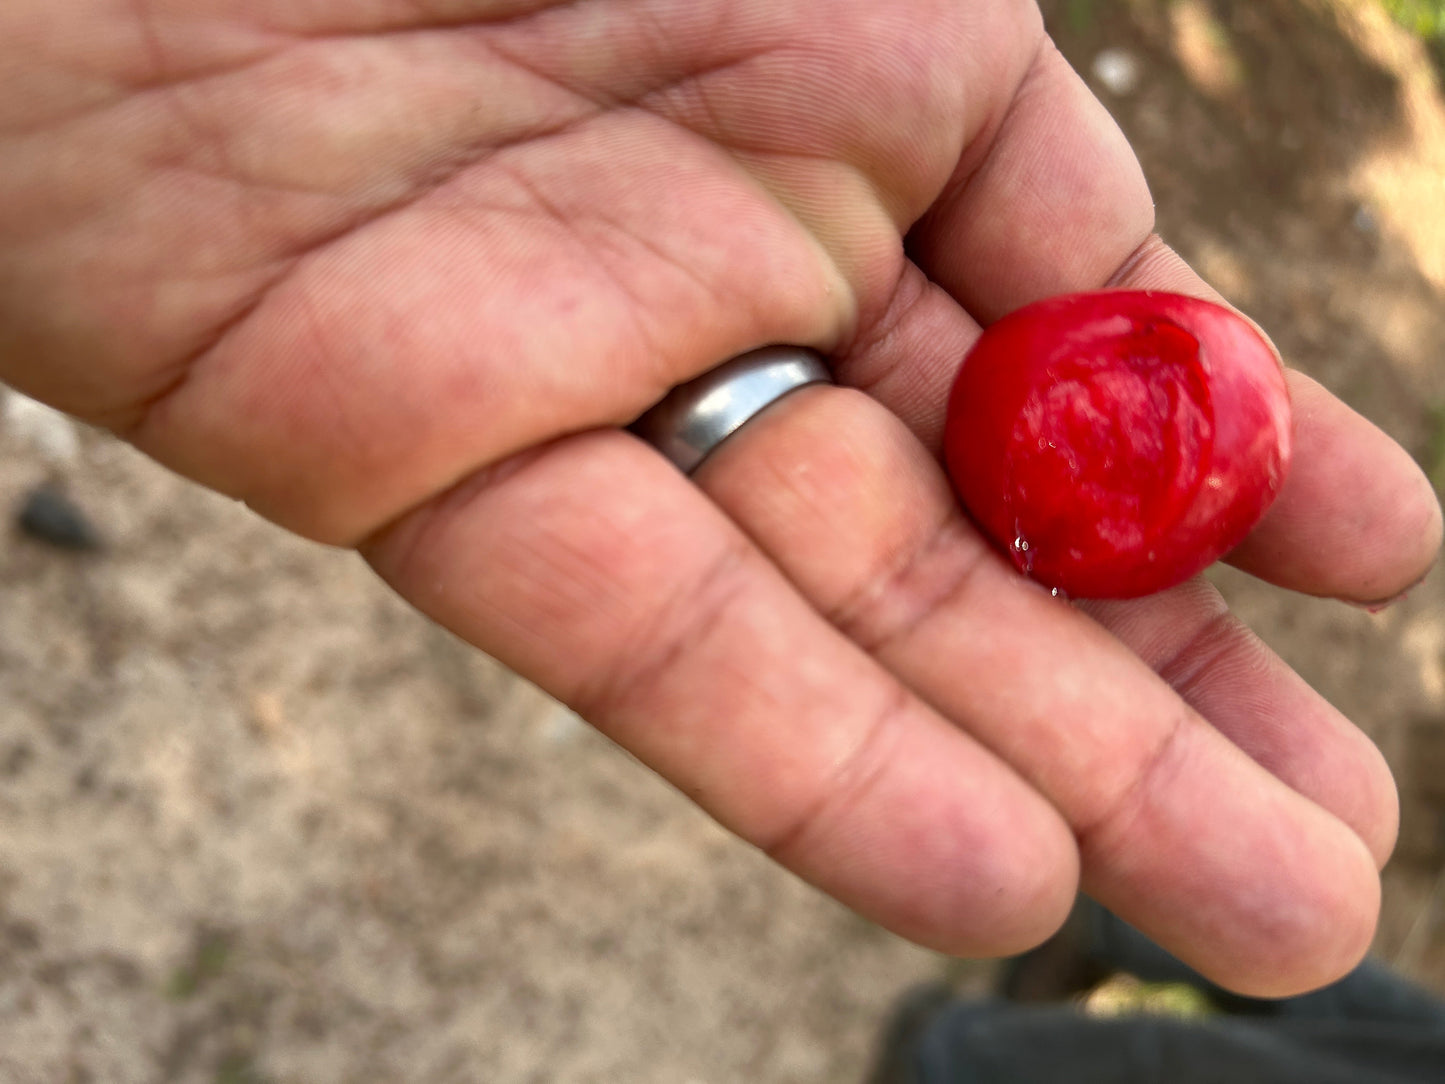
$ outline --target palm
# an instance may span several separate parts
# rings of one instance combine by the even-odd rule
[[[1119,135],[1046,44],[1028,3],[455,3],[421,18],[417,4],[157,3],[109,28],[30,0],[6,8],[0,42],[61,41],[76,55],[16,55],[17,85],[0,134],[0,371],[27,390],[116,429],[167,463],[316,539],[356,545],[416,604],[573,703],[734,828],[846,901],[915,938],[963,952],[1010,951],[1046,934],[1072,895],[1079,860],[1089,889],[1227,983],[1271,993],[1322,980],[1349,964],[1367,940],[1394,814],[1388,779],[1370,746],[1226,618],[1203,586],[1093,612],[1119,639],[1012,578],[954,510],[930,453],[946,379],[981,321],[1042,293],[1115,281],[1203,290],[1168,251],[1148,244],[1149,198]],[[1322,393],[1302,382],[1301,469],[1240,561],[1286,586],[1356,598],[1384,597],[1420,573],[1439,533],[1433,501],[1397,448]],[[679,381],[765,342],[807,342],[829,353],[841,380],[870,390],[800,393],[723,450],[691,486],[618,429]],[[1360,542],[1384,515],[1407,544],[1388,554]],[[1175,682],[1176,695],[1120,640]]]
[[[148,449],[308,533],[351,541],[407,508],[461,471],[562,433],[632,418],[670,384],[758,341],[802,341],[837,349],[885,311],[903,265],[899,233],[928,206],[950,175],[963,139],[1002,105],[999,88],[951,85],[978,33],[946,5],[906,13],[722,3],[683,6],[681,17],[619,3],[440,26],[395,11],[367,23],[344,3],[283,35],[259,30],[243,4],[202,43],[156,14],[125,63],[135,81],[153,85],[80,115],[58,95],[38,135],[96,164],[84,207],[42,205],[55,272],[31,311],[56,312],[55,297],[83,292],[113,365],[74,372],[75,327],[30,327],[59,366],[36,366],[37,390],[133,435]],[[307,492],[283,494],[236,459],[302,428],[307,437],[296,453],[328,462]],[[250,433],[197,408],[221,387],[253,415]],[[905,42],[920,18],[932,27],[900,64],[888,39]],[[48,188],[6,202],[27,225]],[[350,459],[351,477],[334,476],[337,455]],[[286,357],[282,375],[256,360]],[[203,463],[192,448],[203,435],[210,447]]]

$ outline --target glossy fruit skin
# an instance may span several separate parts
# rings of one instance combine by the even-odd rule
[[[1278,355],[1252,324],[1231,310],[1197,298],[1152,291],[1106,291],[1053,297],[1019,309],[988,328],[964,360],[950,395],[944,439],[945,459],[957,493],[977,524],[1023,573],[1074,598],[1127,598],[1151,594],[1191,578],[1240,543],[1274,501],[1288,470],[1292,438],[1289,396]]]

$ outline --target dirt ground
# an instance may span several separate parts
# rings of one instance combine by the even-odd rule
[[[21,418],[0,429],[0,509],[13,509],[36,482],[55,479],[89,512],[109,543],[104,553],[76,557],[0,532],[0,1082],[7,1084],[449,1082],[786,1082],[858,1080],[885,1008],[907,984],[941,976],[979,984],[986,969],[944,960],[881,932],[769,865],[548,699],[408,611],[353,558],[298,541],[93,433],[73,457],[40,448]],[[1146,163],[1165,236],[1273,333],[1289,361],[1325,382],[1445,475],[1445,102],[1437,60],[1368,3],[1316,0],[1054,0],[1044,6],[1062,47],[1118,116]],[[1403,843],[1389,871],[1378,953],[1445,993],[1445,574],[1380,615],[1284,594],[1226,570],[1218,578],[1243,617],[1386,749],[1404,788]]]

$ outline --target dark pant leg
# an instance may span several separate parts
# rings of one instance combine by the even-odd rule
[[[1194,1021],[1159,1017],[1092,1019],[1068,1008],[1022,1006],[994,1001],[974,1004],[956,1003],[937,1017],[923,1034],[915,1054],[916,1084],[1442,1084],[1445,1080],[1445,1027],[1387,1024],[1370,1021],[1315,1021],[1219,1016]]]
[[[1102,967],[1130,973],[1148,981],[1186,983],[1206,991],[1228,1014],[1186,1020],[1160,1017],[1090,1018],[1068,1007],[1018,1005],[1007,1002],[955,1003],[935,1017],[917,1042],[915,1064],[918,1084],[1326,1084],[1445,1084],[1445,1002],[1375,963],[1368,961],[1336,984],[1300,997],[1272,1000],[1241,998],[1212,984],[1112,914],[1088,902],[1079,914],[1084,951]]]

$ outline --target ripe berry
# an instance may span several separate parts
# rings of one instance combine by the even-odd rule
[[[1237,545],[1265,513],[1282,485],[1290,457],[1291,425],[1288,393],[1278,357],[1253,325],[1229,309],[1192,297],[1145,291],[1112,291],[1054,297],[1017,310],[988,328],[966,357],[949,398],[944,453],[956,490],[972,517],[1024,574],[1074,597],[1134,598],[1164,589],[1193,576]]]

